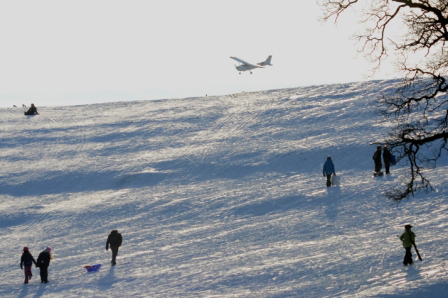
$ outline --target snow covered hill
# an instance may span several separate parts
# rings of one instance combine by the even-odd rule
[[[5,297],[368,297],[445,297],[448,286],[448,253],[445,246],[448,239],[448,191],[446,158],[429,176],[436,190],[428,195],[420,194],[397,205],[387,200],[382,194],[388,187],[401,183],[399,174],[406,170],[405,164],[391,167],[391,176],[372,178],[374,146],[369,143],[380,139],[389,128],[376,116],[371,100],[397,86],[399,81],[373,81],[338,85],[329,85],[236,94],[224,96],[99,104],[65,107],[38,107],[40,116],[25,117],[19,108],[0,109],[0,256],[0,296]],[[35,257],[47,246],[51,246],[55,257],[49,268],[49,283],[41,286],[37,269],[33,267],[34,278],[25,286],[19,260],[23,246],[28,246]],[[402,267],[404,251],[398,238],[405,223],[413,223],[423,261],[409,267]],[[124,237],[115,268],[110,266],[110,252],[105,251],[106,237],[112,229],[118,229]],[[341,180],[340,187],[326,188],[322,168],[327,155],[331,155]],[[87,273],[82,265],[103,263],[99,272]]]

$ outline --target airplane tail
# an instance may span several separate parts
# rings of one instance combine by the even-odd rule
[[[271,61],[272,55],[271,55],[263,62],[257,63],[257,65],[264,66],[268,65],[270,66],[274,66],[270,63]]]

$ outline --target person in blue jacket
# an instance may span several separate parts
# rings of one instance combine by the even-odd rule
[[[324,178],[325,176],[327,177],[327,181],[326,183],[327,187],[330,187],[331,185],[331,177],[332,175],[336,175],[335,170],[335,168],[330,156],[328,156],[326,162],[324,163],[323,170],[323,174]]]

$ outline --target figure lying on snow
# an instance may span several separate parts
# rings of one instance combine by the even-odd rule
[[[31,106],[28,111],[23,114],[27,115],[38,115],[37,108],[33,105],[35,104],[31,104]]]

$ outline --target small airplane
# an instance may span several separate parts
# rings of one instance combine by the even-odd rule
[[[257,68],[264,68],[265,65],[274,66],[270,63],[272,56],[271,54],[264,62],[261,62],[256,64],[252,64],[245,61],[241,59],[236,57],[230,56],[230,58],[240,62],[240,65],[238,66],[235,65],[236,69],[240,72],[239,73],[250,70]],[[252,74],[252,71],[250,71],[250,74]]]

